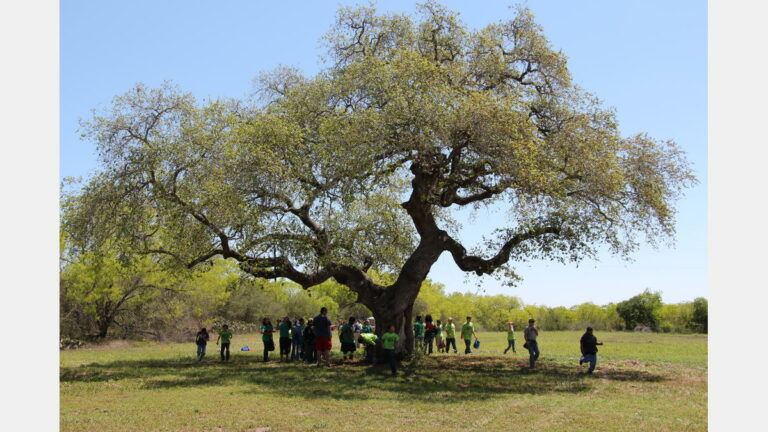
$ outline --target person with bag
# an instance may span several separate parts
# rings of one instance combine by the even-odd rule
[[[530,368],[534,368],[536,360],[539,358],[540,352],[538,344],[537,339],[539,333],[539,329],[534,325],[535,321],[532,317],[529,321],[529,324],[524,331],[524,335],[525,341],[524,348],[528,349],[529,352]]]
[[[207,341],[208,342],[210,338],[206,328],[202,328],[196,335],[197,357],[197,362],[202,362],[206,352]]]
[[[471,349],[472,337],[477,338],[471,318],[470,316],[466,316],[466,323],[462,327],[461,333],[463,339],[465,343],[465,354],[469,354],[472,352]]]
[[[262,339],[264,347],[263,354],[263,361],[268,363],[269,359],[269,352],[275,349],[273,338],[273,334],[274,330],[270,318],[267,317],[262,320],[262,326],[260,327],[260,331],[262,334]]]
[[[590,364],[587,374],[592,374],[597,363],[597,351],[598,353],[597,345],[603,345],[603,342],[597,342],[597,340],[593,333],[593,327],[587,327],[585,333],[581,338],[580,345],[582,356],[579,362],[580,367],[584,363],[589,362]]]
[[[233,333],[228,329],[228,325],[224,324],[221,331],[219,331],[219,335],[215,344],[219,345],[219,341],[221,341],[221,350],[220,348],[221,361],[229,361],[230,357],[230,346],[231,340]]]

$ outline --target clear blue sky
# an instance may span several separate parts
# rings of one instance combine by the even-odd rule
[[[605,255],[598,261],[581,262],[580,266],[541,262],[523,263],[516,266],[524,281],[511,289],[490,278],[465,277],[445,253],[428,276],[445,284],[448,290],[514,294],[527,303],[568,306],[588,301],[600,304],[621,301],[648,288],[662,291],[664,302],[688,301],[707,294],[707,2],[700,1],[531,0],[526,2],[554,46],[569,56],[569,67],[576,82],[617,109],[622,134],[645,132],[658,139],[673,139],[686,150],[701,183],[679,203],[678,230],[675,248],[641,248],[630,263]],[[272,69],[279,64],[297,66],[309,74],[319,71],[321,50],[319,39],[332,24],[337,6],[363,2],[271,1],[237,1],[213,2],[198,0],[107,2],[94,0],[61,0],[61,176],[87,176],[97,168],[93,144],[78,138],[78,119],[89,117],[91,109],[106,107],[113,96],[124,92],[140,81],[153,87],[168,78],[202,99],[244,95],[251,90],[251,79],[260,71]],[[513,16],[509,1],[455,1],[443,1],[473,28]],[[477,240],[500,220],[499,215],[480,213],[474,223],[465,220],[464,240]],[[414,1],[379,1],[379,10],[413,11]]]

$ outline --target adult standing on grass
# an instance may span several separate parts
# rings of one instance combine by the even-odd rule
[[[535,368],[535,363],[539,356],[540,352],[537,341],[539,330],[535,325],[535,321],[532,317],[529,321],[528,326],[524,331],[525,347],[528,349],[530,357],[530,368]]]
[[[278,326],[279,330],[280,361],[281,362],[290,360],[290,352],[292,343],[290,335],[291,327],[290,319],[286,315],[282,320]]]
[[[206,328],[204,327],[196,334],[197,356],[197,361],[201,363],[206,353],[206,349],[207,343],[210,338]]]
[[[317,361],[315,347],[315,335],[313,325],[314,325],[314,321],[311,317],[307,322],[307,324],[303,331],[303,340],[304,346],[303,351],[304,357],[304,361],[311,364]]]
[[[423,350],[424,340],[424,331],[425,327],[422,321],[422,316],[418,315],[415,320],[413,327],[414,331],[415,349],[421,351],[419,350]]]
[[[383,346],[385,357],[390,367],[391,372],[392,376],[397,376],[397,362],[395,354],[395,347],[399,340],[399,335],[395,331],[395,325],[390,325],[388,332],[383,334],[381,338]]]
[[[580,344],[582,356],[579,362],[580,367],[584,363],[589,362],[590,364],[587,374],[592,374],[597,363],[597,345],[603,345],[603,342],[597,342],[597,340],[593,333],[593,327],[587,327],[585,334],[581,337]]]
[[[291,356],[292,360],[300,360],[302,357],[304,322],[303,318],[297,319],[293,328],[291,332],[292,337],[292,341]]]
[[[471,354],[471,341],[472,337],[477,338],[473,324],[470,316],[466,316],[466,323],[462,327],[461,334],[466,346],[465,350],[465,354]]]
[[[219,332],[219,336],[217,338],[216,344],[219,345],[219,341],[221,341],[220,356],[221,354],[221,361],[229,361],[230,357],[230,346],[231,340],[233,333],[228,329],[228,325],[224,324]]]
[[[356,350],[356,344],[354,330],[354,325],[356,322],[356,317],[350,317],[348,323],[342,324],[339,333],[343,360],[346,360],[348,356],[350,360],[354,360],[354,353]]]
[[[457,349],[455,337],[456,327],[451,317],[449,317],[448,322],[445,327],[446,340],[445,353],[448,353],[452,344],[454,354],[457,354]]]
[[[331,322],[327,316],[327,307],[322,307],[319,315],[314,318],[313,322],[315,337],[315,348],[317,352],[318,361],[317,366],[321,366],[323,364],[329,367],[331,366],[330,359],[330,351],[332,347],[331,336]]]
[[[273,336],[274,330],[270,318],[266,317],[262,321],[262,326],[260,327],[260,331],[262,334],[262,339],[264,347],[263,354],[263,361],[268,363],[269,359],[269,352],[275,349],[274,345]]]
[[[515,344],[514,322],[508,322],[507,324],[508,328],[507,329],[507,333],[508,347],[504,350],[504,354],[506,354],[510,348],[512,349],[513,353],[516,353]]]

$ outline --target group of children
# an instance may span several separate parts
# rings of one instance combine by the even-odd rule
[[[375,328],[367,318],[362,324],[355,318],[351,316],[347,322],[340,321],[337,326],[333,326],[327,316],[327,308],[322,308],[320,315],[305,322],[304,317],[292,321],[287,317],[280,319],[276,330],[269,318],[264,318],[259,330],[262,335],[263,348],[263,362],[269,362],[269,352],[276,350],[273,337],[276,331],[279,335],[280,361],[301,361],[312,364],[330,366],[331,335],[334,330],[338,330],[343,360],[354,360],[354,353],[363,346],[366,363],[373,364],[376,344],[381,341],[385,360],[389,365],[393,376],[397,374],[397,364],[395,350],[400,338],[392,324],[379,338],[374,332]],[[415,349],[427,355],[432,354],[434,344],[439,353],[449,353],[452,347],[453,353],[458,353],[456,342],[456,326],[450,317],[444,325],[440,320],[433,322],[432,316],[428,314],[424,318],[417,316],[413,326]],[[593,334],[593,329],[589,326],[580,341],[582,354],[579,364],[590,363],[589,374],[594,370],[597,360],[597,341]],[[530,353],[530,368],[534,367],[540,353],[537,340],[539,330],[534,324],[536,320],[530,319],[528,325],[524,330],[525,347]],[[465,343],[465,354],[471,354],[474,340],[474,347],[478,349],[479,343],[471,317],[467,316],[459,334]],[[232,332],[225,323],[219,332],[216,344],[220,346],[221,362],[229,361]],[[196,337],[198,363],[203,360],[209,335],[203,327]],[[517,353],[515,345],[515,323],[507,322],[507,346],[504,355],[511,349],[513,353]]]

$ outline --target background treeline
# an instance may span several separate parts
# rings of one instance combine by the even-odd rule
[[[317,314],[321,306],[327,306],[331,318],[368,317],[371,313],[365,306],[355,303],[356,295],[346,287],[330,280],[307,291],[292,282],[258,280],[246,276],[230,261],[216,260],[205,270],[183,272],[162,267],[147,256],[90,252],[79,254],[71,261],[63,260],[60,275],[60,333],[64,345],[77,346],[81,341],[111,338],[164,340],[188,340],[200,326],[216,327],[225,321],[238,332],[256,330],[262,317],[310,317]],[[598,330],[619,330],[645,326],[655,331],[668,332],[707,332],[707,300],[702,298],[687,303],[663,304],[660,293],[646,291],[626,301],[602,306],[586,303],[568,308],[526,305],[517,297],[504,295],[482,295],[467,293],[446,293],[443,285],[426,280],[414,308],[414,315],[430,313],[436,319],[452,317],[460,324],[469,315],[480,330],[502,330],[506,322],[512,320],[521,328],[530,317],[536,318],[542,330],[573,330],[591,326]],[[374,278],[386,283],[389,276],[371,272]]]

